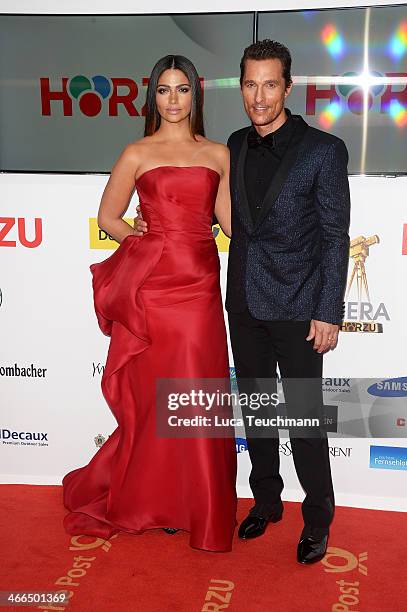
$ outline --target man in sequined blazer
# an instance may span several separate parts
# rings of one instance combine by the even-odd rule
[[[234,362],[240,391],[276,390],[277,364],[283,381],[287,416],[316,417],[321,421],[321,428],[290,431],[291,445],[296,472],[305,493],[302,509],[304,524],[297,547],[297,561],[307,564],[319,561],[326,552],[330,525],[334,514],[334,498],[326,433],[322,425],[322,355],[336,346],[343,313],[343,300],[348,269],[350,200],[347,170],[348,153],[344,142],[335,136],[308,126],[301,116],[291,114],[284,104],[291,90],[291,58],[288,48],[274,41],[266,40],[253,44],[245,50],[241,63],[241,90],[244,106],[252,125],[234,132],[228,140],[231,158],[232,233],[229,255],[226,303]],[[246,427],[247,440],[252,469],[249,479],[254,498],[254,506],[239,528],[239,537],[249,539],[262,535],[269,523],[281,519],[283,511],[281,496],[283,482],[279,472],[279,445],[278,430],[267,432]],[[293,380],[304,379],[300,391]]]

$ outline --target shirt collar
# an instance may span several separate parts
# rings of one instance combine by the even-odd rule
[[[253,136],[257,136],[261,145],[272,148],[278,148],[285,147],[288,143],[290,139],[294,125],[294,121],[291,114],[290,110],[286,108],[285,110],[287,117],[286,121],[276,130],[270,133],[263,137],[258,134],[256,129],[252,125],[251,130]]]

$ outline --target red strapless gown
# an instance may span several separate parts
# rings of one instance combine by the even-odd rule
[[[111,339],[102,382],[103,394],[119,425],[88,464],[69,473],[63,479],[64,506],[70,511],[64,519],[64,527],[69,534],[93,535],[107,539],[119,531],[139,534],[150,528],[175,527],[190,532],[190,546],[211,551],[230,551],[236,521],[236,455],[234,438],[159,438],[155,430],[155,382],[157,378],[220,378],[229,376],[227,344],[219,280],[219,259],[211,225],[219,181],[219,173],[203,166],[182,167],[160,166],[144,173],[136,183],[143,215],[149,229],[143,237],[128,236],[108,259],[92,266],[95,309],[100,327]]]

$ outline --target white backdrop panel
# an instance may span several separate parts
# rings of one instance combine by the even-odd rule
[[[3,238],[16,246],[0,246],[1,275],[0,338],[0,409],[2,437],[0,441],[1,481],[19,483],[59,483],[66,472],[87,463],[97,449],[94,439],[100,433],[105,439],[117,425],[102,396],[100,388],[101,370],[106,357],[108,341],[99,330],[93,308],[89,264],[107,258],[113,252],[89,247],[89,218],[96,217],[101,195],[107,180],[106,176],[69,176],[0,174],[1,217],[0,229],[18,219]],[[402,255],[403,226],[407,221],[405,202],[407,178],[351,177],[352,211],[351,238],[378,236],[380,240],[371,247],[366,263],[371,303],[371,316],[383,325],[383,333],[341,333],[339,348],[325,358],[325,376],[387,378],[405,376],[403,355],[406,342],[405,316],[407,301],[405,285],[407,257]],[[405,485],[405,471],[369,469],[369,450],[371,439],[343,439],[333,436],[330,442],[332,449],[331,461],[338,504],[402,510],[407,509],[407,489]],[[285,499],[299,500],[303,498],[293,467],[289,446],[282,440],[281,459]],[[247,451],[239,454],[238,492],[240,496],[252,496],[247,484],[250,465]],[[45,375],[36,377],[6,376],[6,368],[15,368],[15,363],[19,369],[32,366]],[[405,438],[393,437],[372,442],[387,446],[406,447]],[[223,295],[225,289],[227,253],[220,253]],[[136,197],[134,197],[126,216],[135,214]],[[38,245],[30,248],[21,243],[37,239]],[[12,438],[12,432],[22,433],[25,440]],[[35,233],[34,218],[41,219]],[[348,301],[357,300],[351,291]],[[42,228],[41,241],[38,230],[40,223]]]

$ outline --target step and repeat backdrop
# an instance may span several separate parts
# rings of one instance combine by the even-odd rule
[[[325,425],[329,432],[331,461],[338,503],[362,507],[407,510],[407,374],[405,362],[407,295],[407,210],[406,206],[407,168],[407,6],[369,9],[223,15],[76,17],[0,16],[0,292],[0,478],[2,482],[49,484],[60,483],[65,472],[85,464],[118,426],[101,394],[100,384],[109,343],[99,330],[93,308],[89,264],[106,259],[118,245],[97,226],[96,217],[107,174],[125,145],[143,135],[145,90],[154,61],[168,53],[181,53],[193,59],[201,76],[208,137],[225,142],[231,132],[246,124],[238,87],[239,63],[243,48],[253,41],[253,26],[256,21],[258,38],[271,37],[282,41],[292,50],[295,87],[287,106],[310,124],[343,137],[350,153],[352,213],[346,310],[338,348],[325,357],[324,383]],[[282,430],[280,449],[285,499],[300,500],[303,496],[294,470],[288,433]],[[244,430],[236,430],[239,496],[251,496],[248,481],[250,466]],[[213,227],[221,264],[221,286],[224,295],[229,241],[217,226]],[[125,216],[129,221],[136,214],[137,196],[134,192]],[[231,379],[235,376],[230,352]]]

